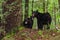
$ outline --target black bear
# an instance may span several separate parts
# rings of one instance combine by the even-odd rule
[[[41,30],[43,29],[43,25],[47,25],[47,29],[50,29],[49,25],[51,24],[51,16],[48,12],[44,13],[37,12],[39,11],[37,10],[38,11],[33,11],[32,14],[32,16],[37,18],[38,29],[42,29]]]
[[[33,23],[33,17],[31,15],[30,18],[28,18],[24,19],[23,24],[23,25],[25,28],[29,28],[32,29]]]

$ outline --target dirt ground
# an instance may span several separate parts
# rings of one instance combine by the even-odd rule
[[[55,30],[41,30],[29,29],[25,29],[23,30],[19,30],[13,35],[9,37],[4,37],[4,39],[2,40],[60,40],[60,32],[54,29]]]

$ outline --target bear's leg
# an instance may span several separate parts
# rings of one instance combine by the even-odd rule
[[[38,24],[38,29],[43,30],[43,24]]]
[[[50,26],[48,22],[47,27],[47,29],[50,29]]]

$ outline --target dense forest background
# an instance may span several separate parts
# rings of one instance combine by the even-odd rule
[[[22,30],[22,29],[25,29],[22,27],[22,23],[24,21],[25,18],[30,17],[32,15],[32,11],[38,10],[39,12],[44,13],[44,12],[49,12],[52,18],[52,23],[51,23],[50,28],[51,30],[56,29],[56,27],[58,27],[58,29],[60,29],[60,0],[0,0],[0,33],[4,34],[5,37],[7,35],[8,36],[8,35],[11,35],[11,34],[14,35],[17,32],[17,30]],[[42,32],[41,31],[39,31],[39,34],[42,34]],[[36,24],[34,24],[35,26]],[[35,22],[34,22],[35,23]],[[41,32],[41,33],[40,32]],[[0,39],[1,39],[1,38]],[[12,39],[13,40],[13,39]],[[28,40],[28,39],[27,40]]]

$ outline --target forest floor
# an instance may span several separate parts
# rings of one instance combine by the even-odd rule
[[[60,40],[60,31],[54,30],[56,29],[50,30],[41,30],[29,29],[25,28],[27,29],[18,30],[13,36],[13,34],[9,36],[4,37],[3,40]]]

